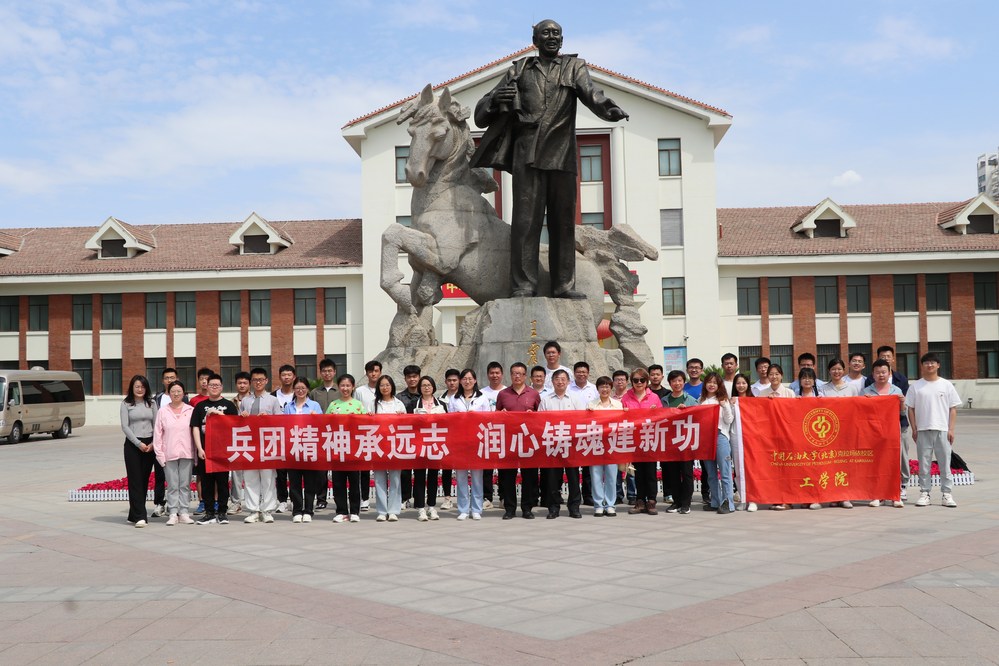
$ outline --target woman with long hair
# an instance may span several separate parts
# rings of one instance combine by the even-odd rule
[[[374,474],[376,489],[376,498],[377,522],[397,522],[401,507],[401,470],[376,470]],[[376,387],[377,391],[373,411],[373,415],[386,414],[407,414],[406,406],[396,396],[396,387],[393,379],[387,375],[382,375],[379,379]]]
[[[455,469],[458,520],[464,520],[471,516],[472,520],[480,520],[484,502],[483,491],[483,475],[481,470]],[[468,412],[486,412],[493,411],[493,404],[479,389],[475,372],[471,369],[464,369],[460,374],[458,392],[452,397],[448,406],[449,413]]]
[[[125,435],[124,454],[129,496],[129,510],[127,520],[138,528],[146,527],[147,523],[146,498],[150,475],[156,459],[153,444],[153,432],[157,414],[157,409],[147,378],[141,375],[135,375],[130,380],[127,394],[120,406],[120,422],[122,431]]]
[[[314,516],[314,503],[316,495],[319,489],[314,487],[314,475],[308,470],[292,469],[287,469],[292,505],[293,523],[311,523]],[[319,415],[323,413],[320,404],[308,397],[310,388],[309,381],[306,377],[298,376],[293,381],[293,398],[285,406],[284,415],[307,415],[312,414]],[[325,498],[325,487],[322,491]]]
[[[413,473],[413,493],[414,507],[418,509],[417,521],[423,522],[440,519],[435,507],[438,484],[438,469],[416,469]],[[413,414],[447,414],[447,405],[441,400],[435,397],[436,385],[433,379],[428,376],[422,376],[417,385],[419,396]]]
[[[753,502],[746,502],[748,484],[745,473],[740,402],[743,398],[754,398],[751,381],[747,375],[739,373],[733,380],[733,395],[729,398],[733,408],[734,419],[732,425],[730,442],[732,447],[734,471],[738,480],[739,501],[736,505],[736,510],[745,510],[751,512],[757,511],[757,505]]]
[[[357,471],[350,471],[334,470],[331,474],[333,492],[336,512],[332,522],[341,523],[347,521],[354,523],[361,522],[359,517],[361,490],[361,473]],[[329,404],[326,414],[363,414],[367,413],[361,401],[353,397],[355,386],[355,378],[349,374],[343,374],[337,379],[338,397]]]
[[[594,507],[594,517],[610,516],[616,516],[615,502],[617,493],[617,485],[621,475],[618,464],[593,465],[589,467]],[[600,376],[596,382],[598,397],[586,404],[586,409],[591,411],[606,410],[623,410],[623,405],[620,400],[612,396],[613,388],[613,382],[611,378],[606,376]]]
[[[815,371],[811,368],[806,368],[799,369],[798,381],[799,389],[796,397],[803,398],[811,397],[820,398],[824,396],[817,386],[817,377]]]
[[[190,422],[194,408],[184,402],[185,388],[181,382],[175,381],[169,385],[167,392],[171,402],[157,412],[153,441],[156,458],[164,470],[167,485],[166,492],[169,516],[166,525],[171,526],[179,522],[183,524],[194,524],[194,520],[189,517],[189,506],[191,499],[191,478],[196,454],[192,428]]]
[[[712,507],[720,514],[728,514],[734,510],[732,475],[731,445],[729,438],[734,415],[723,381],[717,372],[711,372],[705,378],[701,397],[699,402],[703,405],[715,404],[719,405],[719,413],[716,455],[715,460],[702,460],[702,483],[706,475],[711,491]],[[705,510],[709,510],[706,505]]]
[[[774,363],[769,366],[767,373],[767,378],[770,384],[759,391],[758,397],[763,398],[794,398],[796,394],[789,388],[782,385],[783,373],[782,367],[778,364]]]
[[[629,511],[631,515],[645,513],[651,515],[657,515],[656,502],[658,494],[656,471],[657,462],[635,462],[636,503]],[[643,368],[635,368],[631,374],[632,388],[625,393],[621,400],[623,407],[627,409],[654,409],[662,407],[662,403],[658,395],[649,389],[649,373]]]

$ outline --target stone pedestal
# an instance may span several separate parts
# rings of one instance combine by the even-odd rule
[[[424,373],[433,376],[440,384],[446,370],[452,367],[460,370],[469,367],[476,371],[481,386],[486,385],[486,366],[493,361],[501,363],[507,376],[511,364],[520,361],[528,366],[545,365],[543,346],[550,340],[558,341],[562,349],[561,364],[571,368],[575,362],[586,361],[590,366],[591,381],[625,367],[622,351],[603,349],[598,343],[591,304],[587,301],[547,298],[516,298],[491,301],[467,314],[459,332],[459,346],[443,345],[408,347],[390,347],[377,356],[383,365],[383,372],[401,379],[403,366],[410,364],[420,365]]]

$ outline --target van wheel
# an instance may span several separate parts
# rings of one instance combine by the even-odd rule
[[[9,444],[18,444],[22,440],[23,432],[23,428],[22,423],[18,421],[13,424],[11,431],[7,438]]]
[[[58,439],[62,439],[67,438],[71,431],[71,422],[67,417],[62,423],[59,429],[52,433],[53,438]]]

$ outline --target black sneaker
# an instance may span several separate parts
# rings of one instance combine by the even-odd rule
[[[316,512],[321,511],[326,509],[328,505],[326,501],[321,501],[316,503],[315,510]]]
[[[688,507],[680,507],[678,513],[681,514],[685,515],[690,513],[690,508]]]
[[[200,519],[196,521],[196,524],[201,525],[205,525],[210,524],[216,522],[216,520],[214,512],[206,511]]]
[[[223,513],[217,513],[216,516],[216,520],[218,524],[230,524],[227,518],[227,514]]]
[[[665,509],[666,514],[667,513],[676,513],[680,511],[680,506],[674,503]]]

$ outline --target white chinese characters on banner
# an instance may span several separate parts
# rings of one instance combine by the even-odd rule
[[[699,441],[700,423],[695,423],[692,415],[685,420],[675,421],[672,424],[676,430],[676,434],[672,440],[672,444],[678,445],[678,450],[683,451],[689,447],[691,451],[696,451],[699,447]]]

